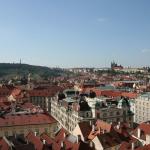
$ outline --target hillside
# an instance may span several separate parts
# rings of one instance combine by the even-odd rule
[[[47,67],[41,66],[37,66],[25,64],[18,64],[4,63],[0,63],[0,78],[6,78],[18,76],[25,76],[29,74],[29,73],[33,75],[31,76],[37,76],[45,78],[53,76],[60,76],[66,73],[61,69],[56,68],[52,68],[52,69]]]

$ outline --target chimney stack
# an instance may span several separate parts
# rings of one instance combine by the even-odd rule
[[[43,144],[45,145],[46,144],[46,140],[44,138],[43,140]]]
[[[64,146],[64,144],[62,140],[61,142],[61,148],[65,147]]]
[[[34,132],[34,135],[37,136],[37,132]]]
[[[77,134],[77,144],[79,142],[79,138]]]
[[[92,126],[92,130],[94,133],[95,129],[95,126],[93,124]]]
[[[131,150],[134,150],[134,142],[132,142],[132,145]]]
[[[139,139],[141,135],[141,131],[139,127],[137,130],[138,134],[137,132],[138,136]]]
[[[89,145],[92,149],[93,147],[93,143],[94,142],[90,141]]]
[[[66,135],[66,134],[64,133],[63,135],[65,139]]]
[[[90,119],[90,126],[92,126],[92,121]]]

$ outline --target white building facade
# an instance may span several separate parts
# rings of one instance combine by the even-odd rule
[[[149,110],[150,106],[150,92],[146,92],[148,93],[145,93],[141,95],[135,99],[135,121],[136,123],[140,123],[145,122],[150,120],[150,108]]]

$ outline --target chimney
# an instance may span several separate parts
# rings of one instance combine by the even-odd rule
[[[79,142],[79,138],[77,134],[77,144]]]
[[[93,143],[94,142],[90,141],[89,145],[92,149],[93,147]]]
[[[118,129],[121,127],[118,125],[115,127]]]
[[[45,145],[46,144],[46,140],[44,138],[43,140],[43,144]]]
[[[122,123],[118,122],[118,125],[115,127],[118,129],[120,129],[120,124]]]
[[[132,142],[131,150],[134,150],[134,142]]]
[[[65,139],[66,135],[66,134],[64,133],[63,135]]]
[[[92,121],[90,119],[90,126],[92,126]]]
[[[61,148],[65,147],[64,146],[64,144],[62,140],[61,142]]]
[[[104,135],[105,131],[103,128],[103,131],[102,129]]]
[[[27,140],[26,138],[26,143],[29,144],[28,138]]]
[[[34,135],[37,136],[37,132],[34,132]]]
[[[93,124],[92,126],[92,130],[94,133],[95,129],[95,126]]]
[[[139,127],[137,130],[137,135],[139,139],[140,137],[141,131]]]

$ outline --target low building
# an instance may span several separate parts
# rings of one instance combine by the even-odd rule
[[[58,86],[50,86],[48,87],[40,87],[34,88],[34,89],[29,91],[29,95],[30,99],[29,101],[35,105],[37,105],[41,107],[43,109],[50,112],[51,108],[51,99],[57,92],[62,90],[62,88]]]
[[[12,136],[18,134],[22,134],[26,135],[27,133],[31,131],[35,133],[36,134],[40,134],[44,132],[51,136],[53,136],[54,133],[57,129],[57,121],[51,116],[47,114],[43,113],[33,113],[27,114],[22,113],[18,114],[7,114],[3,116],[0,117],[0,137],[7,136]]]

